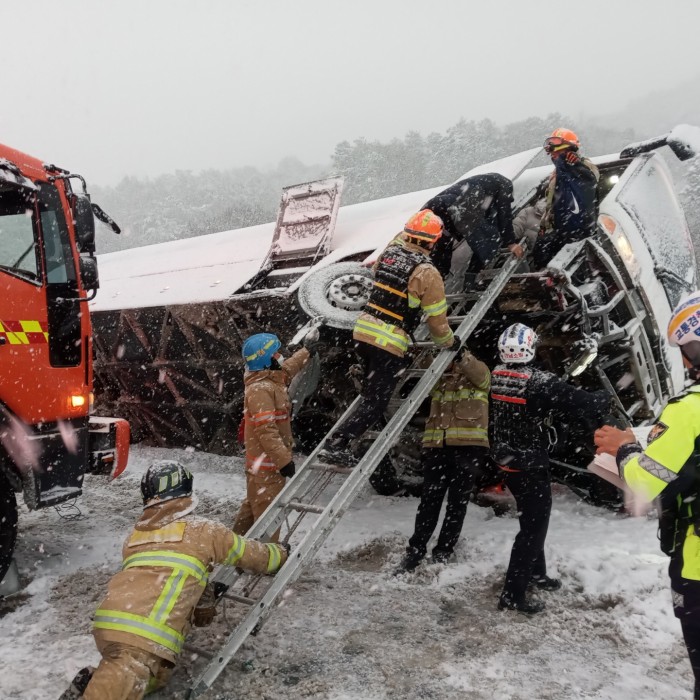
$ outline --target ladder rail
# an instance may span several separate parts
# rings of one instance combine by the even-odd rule
[[[311,560],[371,475],[376,467],[400,435],[403,430],[454,358],[461,346],[472,333],[520,263],[519,259],[512,256],[497,273],[481,297],[473,306],[468,317],[463,320],[455,332],[460,342],[460,347],[442,350],[405,400],[401,408],[396,412],[340,487],[296,548],[291,553],[286,563],[274,577],[271,584],[256,605],[252,606],[239,624],[193,684],[187,698],[195,698],[208,690],[252,631],[272,612],[276,600],[290,584],[294,582],[302,572],[304,564]],[[277,522],[272,504],[263,516],[267,516],[268,523]],[[326,437],[305,461],[304,466],[314,458]],[[280,506],[285,489],[275,502]],[[285,512],[285,508],[277,507],[278,512]],[[253,535],[254,525],[248,535]],[[358,401],[358,396],[350,408]]]
[[[247,538],[261,539],[270,538],[275,531],[279,528],[290,513],[287,507],[287,502],[296,498],[303,499],[304,494],[312,490],[317,483],[327,477],[327,473],[308,468],[315,460],[318,454],[323,448],[327,439],[344,421],[353,411],[360,402],[362,396],[358,395],[348,407],[329,432],[319,443],[299,467],[295,474],[271,503],[259,519],[255,521],[246,534]],[[235,567],[221,565],[211,577],[211,581],[221,583],[230,587],[238,577]],[[298,513],[299,520],[304,517],[306,513]]]

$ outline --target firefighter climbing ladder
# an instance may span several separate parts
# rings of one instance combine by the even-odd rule
[[[317,518],[303,535],[303,539],[293,547],[288,561],[274,577],[252,576],[230,567],[222,567],[213,578],[214,583],[227,588],[223,598],[247,605],[250,609],[217,652],[212,654],[190,647],[194,651],[212,658],[191,687],[187,698],[196,698],[208,690],[249,635],[258,630],[288,586],[293,583],[327,538],[380,462],[391,448],[456,354],[456,350],[442,350],[420,377],[416,385],[354,468],[350,469],[319,463],[317,457],[326,440],[359,403],[359,395],[335,425],[297,470],[294,477],[247,533],[248,538],[267,539],[287,520],[291,535],[306,515],[312,514]],[[469,337],[515,271],[520,261],[510,254],[501,268],[494,270],[495,276],[467,313],[450,319],[460,321],[455,333],[462,343]],[[346,476],[335,492],[328,488],[338,475]],[[324,495],[331,498],[325,505],[319,503]],[[267,588],[256,596],[255,590],[258,586]]]

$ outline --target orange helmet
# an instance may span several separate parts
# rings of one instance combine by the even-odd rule
[[[411,217],[406,223],[404,229],[404,235],[416,243],[420,245],[432,247],[441,238],[444,226],[442,220],[429,209],[424,209]]]
[[[552,133],[545,141],[544,148],[547,153],[550,153],[566,149],[578,150],[580,145],[578,137],[573,131],[563,128],[557,128]]]

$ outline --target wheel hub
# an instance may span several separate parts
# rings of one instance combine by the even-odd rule
[[[367,303],[372,289],[372,282],[369,278],[355,274],[348,274],[339,277],[331,282],[327,291],[327,298],[334,306],[351,311],[358,311]]]

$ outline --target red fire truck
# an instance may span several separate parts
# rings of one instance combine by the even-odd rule
[[[93,382],[91,324],[86,302],[95,295],[99,285],[95,252],[95,216],[119,232],[117,225],[96,205],[91,202],[82,177],[0,144],[0,582],[11,565],[17,530],[17,492],[31,510],[59,504],[80,495],[85,472],[110,473],[114,478],[124,470],[128,456],[129,426],[125,421],[91,416]]]

